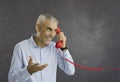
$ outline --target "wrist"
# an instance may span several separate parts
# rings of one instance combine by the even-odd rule
[[[68,47],[66,46],[62,48],[59,48],[63,51],[68,49]]]
[[[32,75],[33,74],[28,65],[27,68],[27,69],[30,75]]]

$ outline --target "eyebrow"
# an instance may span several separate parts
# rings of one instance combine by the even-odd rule
[[[45,27],[49,29],[49,30],[53,30],[53,29],[49,27]],[[55,30],[56,32],[56,29]]]

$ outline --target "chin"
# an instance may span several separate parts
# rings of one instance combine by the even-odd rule
[[[48,44],[50,43],[52,39],[46,39],[44,40],[46,45],[50,45]]]
[[[52,41],[46,41],[46,43],[45,41],[46,45],[50,45],[48,44]]]

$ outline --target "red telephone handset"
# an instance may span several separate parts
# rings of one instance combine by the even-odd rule
[[[64,41],[61,40],[57,41],[55,47],[57,48],[61,48],[63,44],[63,42]],[[59,34],[61,31],[59,27],[56,29],[56,34]]]

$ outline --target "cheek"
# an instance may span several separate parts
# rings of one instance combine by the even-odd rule
[[[44,38],[46,34],[44,33],[46,32],[41,32],[39,36],[42,38]]]
[[[55,38],[56,34],[56,32],[54,35]]]
[[[49,35],[50,35],[52,34],[48,31],[47,30],[44,34],[48,36]]]

